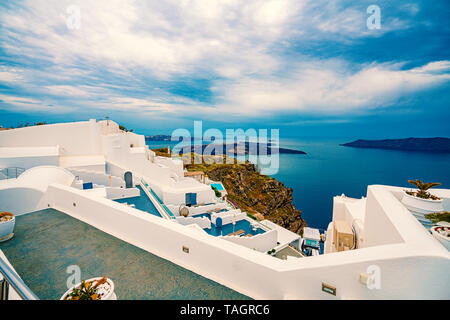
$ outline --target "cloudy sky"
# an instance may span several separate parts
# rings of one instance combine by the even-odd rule
[[[7,126],[36,121],[58,122],[108,117],[142,133],[169,133],[177,127],[192,128],[194,120],[203,120],[206,127],[229,128],[279,128],[282,136],[343,136],[368,137],[450,136],[450,23],[450,4],[447,0],[423,1],[417,0],[405,1],[251,0],[158,0],[140,1],[24,0],[0,2],[0,125]],[[367,26],[367,8],[374,3],[381,9],[381,28],[370,30]],[[76,20],[76,8],[80,10],[79,29]]]

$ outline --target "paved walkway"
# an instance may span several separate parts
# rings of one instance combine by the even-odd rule
[[[114,281],[116,288],[115,292],[119,299],[190,299],[194,300],[211,299],[249,299],[249,298],[211,280],[205,278],[168,261],[107,234],[91,226],[54,209],[49,209],[22,216],[16,217],[15,235],[13,239],[0,244],[0,248],[25,282],[40,299],[59,299],[67,289],[66,283],[69,276],[66,272],[68,266],[76,265],[80,266],[82,279],[106,275]]]

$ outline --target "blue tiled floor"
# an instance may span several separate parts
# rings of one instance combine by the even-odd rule
[[[58,299],[67,289],[66,283],[69,276],[66,272],[68,265],[79,265],[82,279],[106,275],[114,281],[116,287],[115,291],[119,299],[190,299],[194,300],[209,299],[250,299],[228,288],[118,239],[61,212],[51,209],[16,217],[15,236],[10,240],[0,244],[0,248],[4,253],[25,282],[40,299]]]

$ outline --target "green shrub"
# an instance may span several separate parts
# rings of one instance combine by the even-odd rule
[[[441,199],[431,194],[426,190],[428,190],[433,187],[441,185],[441,183],[424,183],[420,180],[416,179],[415,181],[413,180],[409,180],[407,181],[417,187],[418,190],[415,193],[407,192],[409,195],[413,195],[419,198],[426,199],[439,200]]]
[[[213,186],[210,187],[214,190],[216,197],[220,198],[222,196],[220,192],[221,191],[216,190],[218,189]]]
[[[436,212],[438,213],[434,213],[426,214],[425,217],[430,220],[434,223],[437,223],[442,221],[449,222],[450,224],[450,212]]]

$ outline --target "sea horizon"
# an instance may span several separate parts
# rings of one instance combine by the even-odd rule
[[[450,173],[448,169],[448,163],[450,163],[450,154],[440,153],[428,153],[416,151],[389,150],[379,149],[364,149],[341,146],[340,144],[357,140],[357,138],[326,137],[280,137],[279,147],[305,151],[307,155],[291,154],[279,154],[279,168],[278,173],[269,176],[281,182],[287,187],[293,189],[293,205],[302,212],[302,218],[312,227],[326,230],[329,223],[332,219],[333,197],[344,194],[349,197],[360,198],[366,195],[368,185],[378,184],[399,186],[409,188],[408,179],[419,179],[432,182],[440,182],[442,188],[450,188]],[[151,149],[174,146],[179,142],[165,141],[145,141]]]

